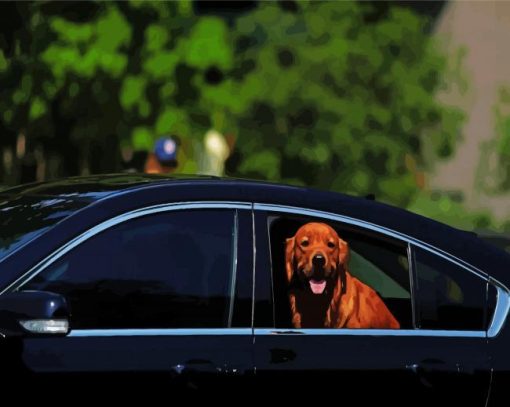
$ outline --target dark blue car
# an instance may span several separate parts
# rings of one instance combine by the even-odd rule
[[[0,192],[0,368],[7,376],[57,384],[71,377],[73,383],[121,376],[125,383],[161,383],[175,390],[193,390],[247,388],[256,396],[259,389],[289,399],[303,396],[332,397],[361,404],[375,400],[379,405],[456,404],[475,406],[505,405],[510,376],[510,329],[505,323],[510,305],[510,255],[471,234],[372,200],[290,186],[212,177],[169,177],[126,174],[80,178],[26,185]],[[331,323],[331,295],[350,299],[341,307],[356,307],[357,312],[383,313],[382,308],[368,310],[367,300],[339,279],[337,293],[325,283],[338,275],[356,280],[398,323],[392,327],[354,325]],[[308,275],[303,264],[289,264],[289,240],[303,253],[316,243],[311,236],[296,238],[303,225],[320,224],[349,246],[349,256],[327,273],[328,257],[337,251],[337,240],[325,241],[325,253],[314,254]],[[307,298],[308,313],[314,318],[297,323],[294,297]],[[296,268],[296,279],[287,273],[289,267]]]

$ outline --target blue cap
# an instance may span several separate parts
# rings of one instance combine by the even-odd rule
[[[177,143],[173,138],[169,137],[161,137],[156,141],[154,149],[154,153],[157,159],[162,163],[167,162],[171,162],[176,160],[177,152]]]

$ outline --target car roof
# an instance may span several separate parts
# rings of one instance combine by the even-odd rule
[[[61,179],[25,184],[6,189],[0,191],[0,195],[13,195],[50,196],[57,197],[64,196],[80,200],[95,201],[128,189],[134,189],[152,184],[165,183],[181,180],[206,179],[217,178],[205,175],[171,175],[130,173],[125,173],[121,174],[111,174],[70,177]]]
[[[277,204],[315,209],[350,216],[377,224],[417,238],[421,235],[428,235],[438,228],[445,232],[470,233],[446,225],[403,209],[365,198],[334,192],[262,181],[202,175],[179,175],[139,174],[126,173],[101,175],[72,177],[63,179],[22,185],[0,191],[3,196],[63,197],[70,199],[87,201],[91,203],[109,198],[114,199],[119,195],[132,194],[147,194],[148,190],[158,190],[174,187],[172,190],[183,192],[194,190],[201,191],[198,195],[211,200],[233,200]],[[181,193],[173,194],[168,199],[178,201]],[[409,227],[417,223],[420,227]]]
[[[57,196],[88,201],[94,205],[87,205],[86,211],[91,215],[97,212],[125,211],[139,207],[183,200],[236,201],[263,203],[306,208],[343,215],[375,224],[408,236],[442,250],[469,263],[483,271],[497,276],[502,275],[509,279],[507,268],[510,264],[510,255],[479,238],[473,233],[460,230],[397,207],[361,197],[356,197],[340,193],[274,183],[250,180],[207,176],[133,174],[127,173],[68,178],[60,180],[25,185],[1,191],[2,195],[18,194],[31,195]]]

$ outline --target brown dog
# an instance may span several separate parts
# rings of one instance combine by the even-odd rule
[[[400,325],[374,290],[350,274],[347,267],[349,256],[349,248],[347,243],[341,239],[333,228],[323,223],[308,223],[299,228],[294,237],[286,239],[286,274],[290,289],[289,297],[292,316],[292,323],[295,328],[312,328],[316,327],[337,328],[364,328],[399,329]]]

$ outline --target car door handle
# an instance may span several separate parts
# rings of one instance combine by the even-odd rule
[[[429,381],[430,377],[427,373],[442,367],[444,368],[446,365],[443,360],[431,358],[432,359],[426,359],[419,363],[414,363],[406,365],[406,369],[412,372],[419,380],[425,387],[432,388],[435,386]]]
[[[418,374],[420,367],[420,365],[416,363],[408,365],[406,365],[406,370],[410,370],[412,372],[416,374]]]
[[[223,368],[215,366],[212,362],[205,360],[189,360],[188,362],[182,363],[177,364],[171,367],[171,371],[178,375],[188,374],[193,373],[223,373]]]
[[[419,363],[414,363],[407,365],[406,364],[406,369],[409,370],[413,371],[414,373],[418,373],[421,371],[433,370],[442,367],[446,366],[446,362],[440,359],[432,358],[428,358],[423,360]]]
[[[223,365],[225,366],[221,369],[221,373],[225,375],[231,376],[235,376],[242,375],[244,372],[244,370],[235,366]]]
[[[413,364],[406,365],[406,370],[407,370],[411,371],[413,375],[417,378],[422,385],[428,388],[433,388],[433,386],[426,376],[425,371],[421,365],[417,363],[413,363]]]
[[[172,366],[171,371],[178,375],[184,375],[196,373],[216,374],[233,375],[240,375],[243,373],[243,369],[225,364],[222,366],[217,366],[211,362],[206,360],[191,360],[184,363],[180,363]]]

